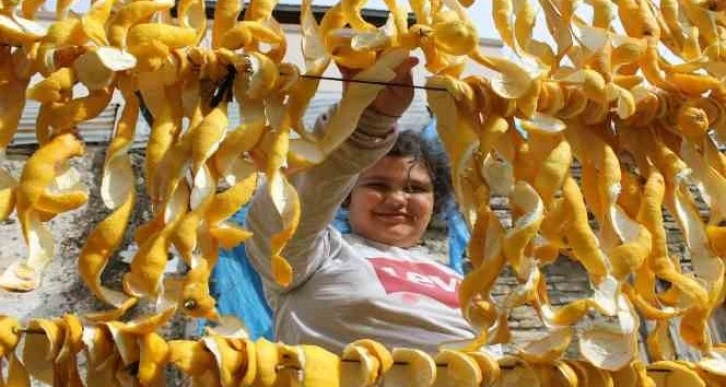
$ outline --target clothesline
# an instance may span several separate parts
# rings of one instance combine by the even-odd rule
[[[12,330],[16,334],[24,333],[25,334],[47,334],[43,329],[31,328],[16,328]],[[288,369],[301,370],[299,367],[292,365],[277,365],[276,370]],[[665,373],[671,373],[671,370],[665,369],[653,369],[648,372]],[[346,363],[360,363],[360,360],[354,359],[341,359],[341,362]],[[515,366],[505,365],[500,365],[499,368],[501,369],[510,370],[515,368]],[[397,361],[392,364],[403,366],[410,365],[406,362]],[[437,368],[444,368],[448,367],[448,364],[444,364],[436,363]]]
[[[365,84],[370,84],[399,87],[428,90],[447,92],[448,90],[443,87],[428,86],[396,82],[390,82],[367,80],[351,79],[327,76],[319,76],[304,74],[299,76],[304,78],[344,82],[349,82]],[[221,80],[220,85],[212,96],[210,102],[210,106],[215,107],[225,98],[231,101],[231,89],[235,73],[232,66],[228,75]],[[136,95],[140,102],[142,115],[149,126],[153,126],[153,117],[151,113],[148,109],[139,90]]]
[[[447,89],[442,87],[425,86],[405,83],[389,82],[366,80],[347,79],[343,78],[324,76],[305,75],[301,75],[301,77],[306,78],[326,80],[357,83],[383,85],[409,88],[429,90],[440,91],[447,91]]]

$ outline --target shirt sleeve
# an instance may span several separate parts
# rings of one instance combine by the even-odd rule
[[[293,268],[293,283],[287,288],[283,288],[275,283],[271,270],[270,238],[282,230],[282,219],[276,210],[264,184],[258,189],[253,198],[247,220],[247,227],[254,235],[245,242],[247,253],[252,263],[260,274],[268,291],[283,292],[290,291],[301,285],[331,257],[331,232],[328,227],[334,217],[335,213],[351,190],[360,172],[373,164],[389,151],[396,139],[395,118],[380,115],[369,109],[365,109],[358,122],[357,129],[321,163],[291,177],[291,182],[298,192],[301,208],[301,218],[297,229],[282,252],[282,256],[286,258]],[[334,108],[322,115],[316,123],[316,130],[324,127]]]

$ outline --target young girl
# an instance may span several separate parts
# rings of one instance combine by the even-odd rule
[[[435,204],[444,199],[436,191],[436,162],[419,136],[411,132],[395,133],[395,122],[414,99],[412,88],[386,87],[362,114],[355,132],[321,164],[291,178],[300,198],[302,210],[299,227],[282,254],[293,266],[293,283],[284,289],[274,282],[270,269],[270,237],[281,230],[282,223],[265,188],[259,190],[253,199],[246,223],[255,236],[246,242],[247,254],[263,279],[267,299],[275,314],[275,338],[288,344],[314,344],[339,354],[348,343],[364,338],[370,338],[390,347],[416,348],[435,353],[442,342],[472,339],[475,332],[461,316],[457,294],[461,277],[458,273],[426,256],[417,247],[434,212]],[[352,233],[343,235],[330,225],[336,211],[346,201]],[[417,63],[414,57],[399,67],[394,83],[411,83],[411,70]],[[327,117],[323,117],[317,124],[322,125]]]

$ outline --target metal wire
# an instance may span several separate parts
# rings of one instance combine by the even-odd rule
[[[340,78],[334,77],[325,76],[305,75],[305,74],[300,76],[304,78],[315,79],[348,82],[367,84],[371,84],[388,86],[392,86],[408,88],[429,90],[440,91],[447,91],[447,89],[442,87],[436,87],[417,85],[404,83],[388,82],[377,81],[367,80],[361,80]]]

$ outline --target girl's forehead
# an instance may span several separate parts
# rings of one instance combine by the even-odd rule
[[[388,180],[422,180],[429,183],[431,179],[428,169],[423,161],[410,157],[385,156],[376,163],[361,174],[360,179],[371,180],[375,179]]]

